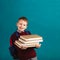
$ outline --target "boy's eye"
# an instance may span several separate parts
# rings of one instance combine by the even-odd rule
[[[20,23],[18,24],[22,25],[22,23]]]
[[[25,25],[24,24],[24,26],[25,26]]]

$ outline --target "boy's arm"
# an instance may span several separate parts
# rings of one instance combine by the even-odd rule
[[[15,32],[11,35],[10,40],[10,46],[14,45],[15,40],[17,40],[16,33]]]

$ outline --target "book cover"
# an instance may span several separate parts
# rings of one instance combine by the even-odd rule
[[[20,38],[26,41],[29,40],[37,40],[38,39],[43,40],[41,36],[37,35],[33,34],[35,35],[24,35],[20,36]]]
[[[33,47],[35,47],[35,43],[25,44],[24,44],[17,40],[17,42],[16,40],[14,44],[20,48],[22,46]],[[38,42],[38,44],[39,44],[39,43]]]
[[[19,41],[23,43],[34,43],[43,42],[43,40],[38,40],[40,39],[34,40],[30,40],[26,41],[19,38]]]

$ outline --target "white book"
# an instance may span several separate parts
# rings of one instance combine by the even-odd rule
[[[22,46],[33,47],[35,47],[35,43],[28,44],[24,44],[19,41],[15,41],[15,43],[14,44],[20,48]],[[39,43],[38,42],[38,44],[39,44]]]
[[[43,40],[41,36],[37,35],[33,34],[35,35],[24,35],[20,36],[20,38],[26,41],[29,40],[37,40],[38,39]]]
[[[29,41],[31,40],[25,41],[19,38],[19,41],[23,43],[36,43],[43,42],[43,40],[33,40]]]

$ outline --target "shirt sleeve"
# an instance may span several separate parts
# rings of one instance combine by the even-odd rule
[[[18,39],[16,35],[16,33],[13,33],[10,38],[10,45],[11,47],[14,43],[16,39],[17,40]]]

